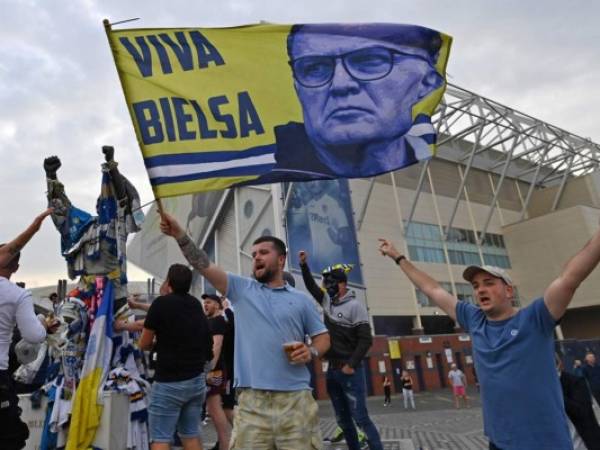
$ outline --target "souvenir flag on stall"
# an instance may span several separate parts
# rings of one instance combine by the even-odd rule
[[[395,170],[431,157],[437,136],[430,120],[446,88],[445,74],[452,38],[444,34],[420,26],[393,24],[308,24],[282,25],[264,24],[229,28],[134,29],[114,30],[105,22],[108,38],[150,181],[157,198],[221,189],[231,186],[289,181],[368,177]]]
[[[112,281],[105,279],[102,297],[90,334],[85,355],[81,376],[74,397],[66,449],[71,450],[85,449],[89,448],[94,440],[97,429],[100,423],[103,408],[101,396],[101,390],[102,384],[110,368],[110,360],[112,352],[112,332],[114,293]]]

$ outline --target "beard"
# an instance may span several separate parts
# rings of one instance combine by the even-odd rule
[[[253,275],[255,279],[259,282],[264,284],[267,283],[271,282],[275,278],[275,274],[273,270],[266,267],[262,269],[263,271],[262,275],[260,276],[257,275],[257,271],[255,270]]]

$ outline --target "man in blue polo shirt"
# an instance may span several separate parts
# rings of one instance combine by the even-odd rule
[[[161,224],[161,232],[175,238],[188,262],[204,276],[214,287],[231,301],[236,310],[234,369],[234,384],[239,393],[230,449],[235,450],[257,449],[274,450],[309,450],[322,448],[317,405],[312,396],[310,385],[310,373],[305,364],[328,351],[330,344],[329,335],[313,302],[306,294],[290,286],[283,280],[283,269],[286,258],[286,247],[282,241],[272,236],[263,236],[254,241],[252,248],[253,270],[254,279],[227,273],[210,261],[207,254],[196,246],[173,217],[163,213]],[[311,346],[304,343],[307,335],[311,337]]]
[[[427,274],[417,268],[386,239],[380,239],[380,252],[394,260],[413,284],[423,292],[471,335],[475,365],[480,383],[485,433],[493,450],[536,450],[541,449],[572,450],[573,446],[570,438],[559,379],[554,362],[554,327],[563,315],[577,288],[600,262],[600,232],[596,232],[590,242],[566,264],[562,272],[545,290],[544,295],[519,311],[512,306],[514,295],[513,283],[504,270],[491,266],[469,266],[462,275],[472,285],[479,307],[456,299]]]

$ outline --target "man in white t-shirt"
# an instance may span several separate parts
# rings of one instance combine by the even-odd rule
[[[465,407],[468,407],[468,399],[466,393],[466,378],[463,372],[453,363],[451,365],[451,369],[448,374],[448,377],[452,386],[455,402],[455,406],[458,410],[460,407],[459,398],[462,398],[464,403]]]
[[[28,427],[20,418],[21,411],[18,405],[18,399],[14,385],[9,372],[9,353],[15,327],[17,326],[24,341],[31,343],[39,343],[45,341],[47,332],[53,332],[58,324],[57,321],[47,322],[36,317],[30,292],[10,281],[11,276],[19,269],[20,251],[40,228],[43,221],[53,211],[49,209],[35,218],[34,222],[22,233],[13,240],[5,244],[0,244],[0,448],[4,450],[14,450],[23,448],[29,435]]]

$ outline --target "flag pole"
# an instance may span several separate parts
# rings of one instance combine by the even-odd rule
[[[117,67],[117,73],[127,102],[127,93],[124,87],[124,81],[118,68],[115,53],[112,48],[112,44],[110,36],[112,29],[112,25],[108,19],[104,19],[103,24],[111,51],[115,63],[115,67]],[[157,204],[157,208],[158,212],[162,220],[164,213],[164,209],[161,198],[155,198]],[[137,18],[117,22],[114,24],[120,24],[130,22],[139,19]],[[139,142],[139,137],[137,131],[134,126],[134,131]],[[135,123],[133,115],[131,117],[133,123]],[[131,116],[131,110],[130,111],[129,111]]]

